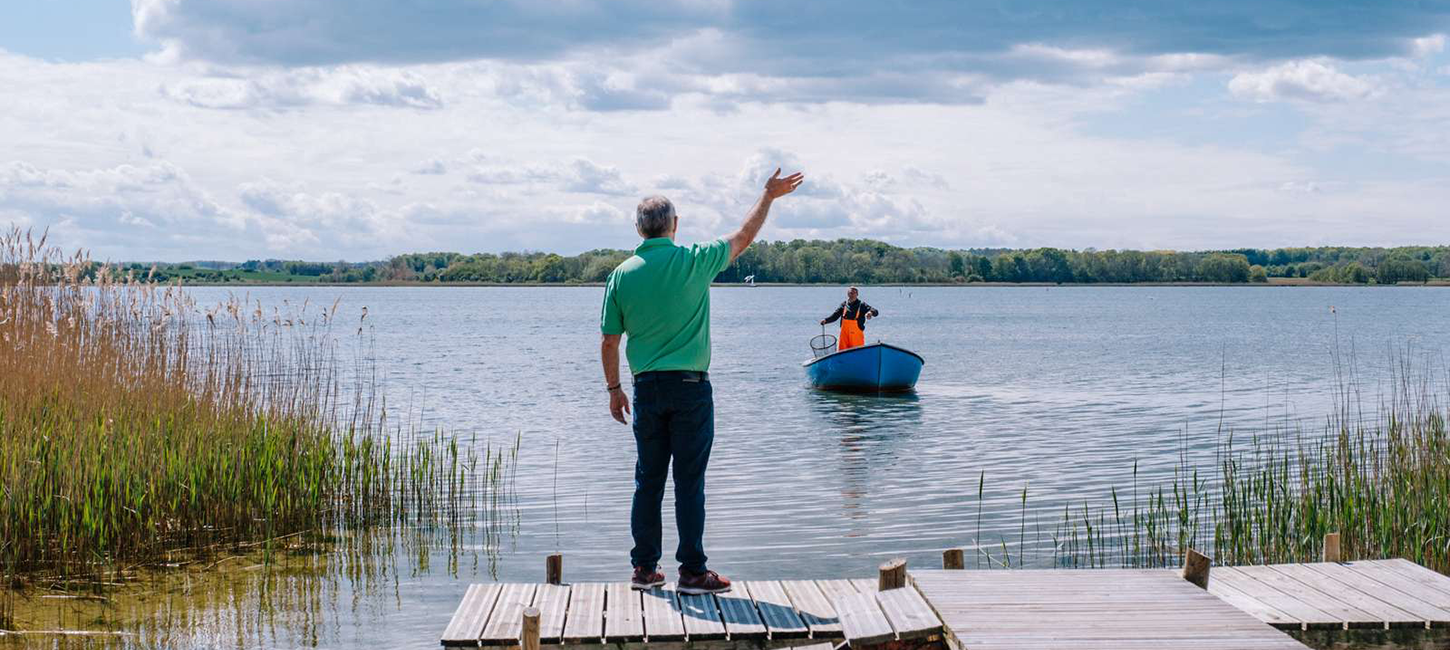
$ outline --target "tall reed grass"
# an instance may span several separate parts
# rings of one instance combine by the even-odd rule
[[[1212,554],[1218,565],[1319,561],[1325,533],[1339,532],[1344,559],[1406,558],[1444,573],[1450,573],[1450,435],[1446,428],[1447,411],[1438,396],[1430,364],[1416,365],[1408,353],[1390,356],[1394,377],[1383,398],[1366,413],[1357,384],[1336,356],[1337,407],[1315,434],[1291,427],[1246,438],[1228,433],[1217,447],[1214,466],[1204,475],[1183,458],[1170,481],[1153,487],[1139,500],[1135,468],[1133,498],[1126,504],[1113,489],[1109,505],[1067,507],[1052,538],[1056,565],[1079,567],[1155,567],[1180,565],[1188,547]]]
[[[179,285],[163,286],[94,262],[82,254],[64,256],[29,233],[12,230],[0,237],[0,566],[8,582],[21,583],[39,577],[103,581],[108,573],[288,536],[374,526],[465,523],[482,500],[497,499],[518,448],[485,448],[390,417],[364,366],[350,368],[339,360],[339,339],[359,324],[340,322],[337,303],[325,308],[307,304],[269,310],[237,298],[213,307],[200,307]]]

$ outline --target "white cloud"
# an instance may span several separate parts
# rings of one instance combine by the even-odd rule
[[[318,243],[324,237],[334,239],[333,245],[348,247],[373,245],[378,239],[391,239],[401,233],[402,225],[395,215],[386,214],[371,200],[340,192],[307,193],[300,187],[265,179],[242,184],[237,190],[242,204],[256,213],[270,218],[272,225],[268,237],[274,244],[288,246]]]
[[[1434,34],[1432,35],[1413,39],[1411,42],[1411,55],[1417,58],[1426,58],[1444,52],[1446,46],[1447,38],[1445,34]]]
[[[476,166],[466,177],[471,182],[486,185],[520,185],[533,186],[537,189],[557,189],[569,192],[614,195],[634,195],[637,191],[636,187],[624,179],[619,169],[613,166],[601,165],[586,158],[578,157],[565,162],[520,164],[499,161],[494,164]]]
[[[590,62],[489,62],[284,69],[125,60],[71,64],[0,54],[0,84],[24,99],[0,103],[0,153],[26,162],[0,162],[0,222],[52,227],[64,245],[91,247],[114,259],[293,257],[360,260],[419,250],[493,251],[525,248],[563,252],[634,245],[628,217],[641,194],[664,192],[681,208],[682,240],[714,238],[737,225],[776,163],[809,174],[801,193],[778,203],[764,237],[872,237],[909,245],[980,246],[1220,247],[1305,244],[1313,236],[1341,242],[1408,243],[1437,237],[1443,167],[1418,167],[1450,158],[1445,90],[1382,66],[1321,61],[1389,88],[1372,102],[1296,102],[1279,106],[1225,105],[1223,85],[1203,83],[1220,62],[1188,56],[1152,63],[1160,73],[1195,80],[1152,87],[1121,82],[1138,64],[1088,47],[1046,53],[1092,70],[1063,83],[999,82],[925,72],[913,93],[990,91],[986,103],[900,102],[880,88],[881,103],[854,100],[868,88],[836,77],[790,89],[791,80],[769,75],[706,73],[645,55],[608,59],[589,77]],[[318,88],[344,87],[356,79],[418,79],[439,101],[427,110]],[[588,110],[577,83],[626,89],[661,88],[673,98],[667,110]],[[241,94],[194,102],[161,93],[239,74]],[[1307,178],[1327,189],[1317,194],[1290,191]],[[1373,233],[1354,225],[1355,214],[1376,216]],[[1262,142],[1261,132],[1287,123],[1279,140]],[[1192,131],[1227,125],[1208,136]]]
[[[293,108],[317,104],[341,106],[363,104],[429,109],[442,107],[442,97],[421,77],[412,71],[358,66],[345,66],[330,69],[308,68],[280,71],[242,68],[238,69],[212,70],[211,74],[187,78],[160,86],[163,95],[196,107],[222,109]]]
[[[443,161],[436,158],[432,158],[423,161],[413,167],[411,172],[420,175],[442,175],[447,173],[447,166]]]
[[[1279,191],[1294,194],[1319,194],[1323,191],[1319,183],[1312,181],[1286,181],[1279,186]]]
[[[626,213],[620,208],[611,204],[597,201],[570,213],[565,218],[566,222],[578,224],[587,224],[610,225],[621,227],[630,222]]]
[[[1236,96],[1257,101],[1305,100],[1319,102],[1346,101],[1362,99],[1372,96],[1379,90],[1373,80],[1340,72],[1330,63],[1318,60],[1300,60],[1287,62],[1261,71],[1239,73],[1230,80],[1228,88]]]
[[[119,260],[132,251],[169,251],[173,254],[197,242],[216,237],[228,237],[243,241],[255,233],[257,224],[246,215],[221,205],[180,168],[166,161],[138,165],[122,164],[114,167],[87,169],[42,168],[26,162],[14,161],[0,167],[0,213],[25,215],[20,223],[51,228],[66,247],[91,247],[101,256]]]
[[[1133,89],[1181,82],[1184,74],[1302,57],[1381,58],[1440,49],[1450,12],[1408,3],[1386,3],[1364,12],[1321,11],[1308,21],[1299,0],[1223,0],[1206,9],[1199,3],[1169,1],[1130,7],[1104,0],[1064,6],[1043,0],[996,7],[948,0],[918,2],[904,10],[877,3],[859,3],[803,18],[793,9],[720,0],[580,0],[564,3],[438,0],[421,12],[388,0],[293,0],[285,3],[226,0],[132,0],[135,34],[160,46],[157,62],[202,61],[246,70],[249,81],[272,69],[468,67],[476,88],[512,102],[589,111],[665,110],[684,102],[728,112],[747,102],[826,103],[832,102],[978,104],[1004,83],[1023,82],[1084,86],[1112,83]],[[219,78],[169,88],[173,95],[206,107],[360,102],[434,108],[444,99],[416,80],[368,79],[319,82],[270,79],[254,87]]]
[[[631,195],[636,193],[636,188],[624,180],[620,172],[616,167],[597,164],[585,158],[577,158],[570,162],[565,178],[564,189],[575,192],[617,195]]]

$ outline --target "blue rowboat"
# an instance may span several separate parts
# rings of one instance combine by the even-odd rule
[[[888,344],[879,342],[828,354],[802,363],[810,381],[815,388],[830,390],[880,392],[896,392],[913,390],[925,361],[922,357],[908,350]]]

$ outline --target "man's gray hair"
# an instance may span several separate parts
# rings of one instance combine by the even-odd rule
[[[675,221],[676,213],[673,204],[666,198],[662,196],[651,196],[642,200],[637,207],[636,225],[641,235],[647,238],[663,237],[669,233]]]

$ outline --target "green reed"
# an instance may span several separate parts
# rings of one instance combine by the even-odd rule
[[[324,308],[305,303],[268,310],[239,298],[208,308],[199,307],[178,285],[162,286],[93,262],[82,255],[64,257],[27,233],[14,230],[0,237],[0,572],[13,584],[49,577],[98,581],[135,567],[183,562],[212,553],[297,536],[382,526],[465,526],[484,498],[499,507],[518,447],[479,445],[391,417],[363,363],[349,380],[339,357],[337,330],[363,337],[366,309],[358,322],[342,324],[336,303]]]
[[[1372,415],[1365,416],[1354,381],[1341,378],[1337,391],[1339,405],[1316,435],[1290,428],[1244,438],[1229,434],[1217,445],[1212,477],[1204,477],[1182,456],[1171,480],[1152,488],[1140,503],[1135,465],[1133,503],[1124,505],[1112,489],[1110,508],[1086,503],[1063,512],[1052,541],[1056,565],[1076,567],[1157,567],[1181,565],[1184,550],[1192,548],[1211,554],[1218,565],[1318,561],[1325,533],[1339,532],[1344,559],[1406,558],[1442,572],[1450,572],[1450,436],[1446,429],[1446,413],[1424,368],[1413,365],[1406,355],[1396,358],[1393,384]]]

